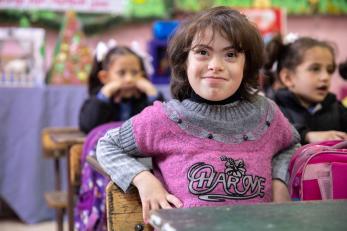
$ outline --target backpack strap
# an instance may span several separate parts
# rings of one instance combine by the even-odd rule
[[[347,147],[347,141],[343,141],[341,142],[340,142],[336,144],[333,146],[331,147],[334,149],[346,149]]]
[[[314,164],[310,164],[306,166],[302,180],[312,180],[317,179],[322,199],[323,200],[332,199],[333,194],[332,189],[332,184],[333,186],[332,179],[331,164],[329,163],[318,163]]]

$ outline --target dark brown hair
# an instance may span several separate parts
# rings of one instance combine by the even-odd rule
[[[309,49],[316,47],[321,47],[326,48],[332,53],[333,59],[334,71],[336,67],[335,58],[335,52],[334,48],[332,44],[326,41],[322,41],[309,37],[301,37],[296,40],[292,43],[284,44],[282,37],[279,33],[269,41],[266,46],[266,55],[264,67],[265,73],[272,74],[277,78],[279,73],[284,67],[291,71],[295,71],[296,67],[302,63],[304,58],[305,52]],[[276,62],[276,65],[273,69],[273,66]]]
[[[254,93],[254,89],[258,89],[258,78],[259,70],[263,64],[264,47],[260,33],[252,23],[241,13],[228,7],[221,6],[209,9],[201,12],[195,15],[189,20],[182,23],[169,42],[168,51],[168,57],[171,67],[171,91],[173,98],[177,99],[181,101],[191,96],[192,89],[188,81],[186,70],[186,63],[193,39],[203,33],[207,28],[211,28],[214,34],[219,33],[232,43],[236,50],[245,54],[245,66],[243,74],[243,79],[239,89],[242,98],[249,99]]]
[[[89,75],[88,82],[88,89],[89,95],[95,95],[100,90],[103,85],[100,81],[98,77],[98,73],[102,70],[108,70],[109,67],[112,63],[116,57],[124,55],[133,55],[139,59],[140,63],[141,70],[143,71],[145,79],[146,78],[148,78],[143,61],[143,59],[137,54],[129,48],[125,46],[117,46],[115,47],[110,49],[105,56],[101,62],[97,61],[96,56],[97,55],[94,56],[93,61],[92,69]]]

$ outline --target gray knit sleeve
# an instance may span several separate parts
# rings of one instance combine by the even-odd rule
[[[274,179],[278,179],[280,180],[287,185],[289,181],[289,174],[288,169],[291,158],[294,153],[296,149],[300,147],[300,144],[295,144],[288,148],[288,149],[281,151],[281,153],[277,154],[272,160],[272,178]]]
[[[280,180],[287,185],[288,185],[289,179],[289,174],[288,169],[290,161],[293,155],[297,149],[301,146],[300,141],[300,136],[299,134],[293,126],[291,126],[292,140],[291,145],[287,148],[283,150],[282,150],[273,157],[272,162],[272,178],[274,179],[278,179]]]
[[[137,148],[132,128],[131,120],[127,120],[121,127],[114,129],[110,130],[98,141],[96,153],[97,159],[100,164],[105,171],[109,174],[113,182],[114,182],[125,192],[128,190],[131,184],[134,177],[139,173],[146,170],[149,170],[149,167],[139,161],[134,157],[141,156]]]

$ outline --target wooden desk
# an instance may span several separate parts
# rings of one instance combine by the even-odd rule
[[[86,136],[84,133],[74,128],[69,128],[71,129],[66,129],[62,131],[56,132],[52,132],[50,135],[52,140],[57,143],[60,144],[64,144],[68,146],[71,146],[75,144],[83,144]]]
[[[347,200],[338,200],[334,201],[319,201],[297,202],[278,204],[271,203],[267,204],[237,206],[215,207],[205,207],[186,209],[159,210],[152,213],[150,219],[150,224],[159,230],[164,231],[211,231],[215,230],[222,231],[231,231],[235,230],[240,231],[250,231],[254,230],[258,231],[273,230],[284,231],[288,230],[297,231],[325,231],[330,230],[343,231],[347,231]]]
[[[68,175],[67,173],[68,181],[68,188],[67,199],[68,207],[67,205],[68,223],[68,229],[69,231],[73,231],[74,229],[74,216],[73,212],[74,208],[74,195],[73,188],[71,182],[71,174],[70,170],[71,166],[70,159],[69,153],[70,155],[70,149],[73,145],[78,144],[83,144],[85,140],[86,135],[80,131],[75,129],[70,129],[72,130],[68,130],[65,132],[61,132],[51,133],[50,135],[52,140],[58,144],[63,144],[68,146],[67,157],[67,165]]]

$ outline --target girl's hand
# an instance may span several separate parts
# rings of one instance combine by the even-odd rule
[[[276,179],[273,179],[272,184],[273,198],[273,202],[277,202],[279,203],[283,202],[287,202],[291,201],[287,186],[281,181]]]
[[[103,93],[106,97],[110,98],[114,96],[120,90],[122,86],[122,82],[121,81],[113,80],[115,81],[111,81],[103,86],[101,89],[102,95]]]
[[[138,89],[142,92],[143,92],[148,96],[155,96],[159,93],[158,92],[154,85],[147,79],[142,76],[137,78],[135,84]]]
[[[347,134],[344,132],[343,132],[332,130],[328,131],[316,131],[308,132],[305,137],[307,142],[310,143],[323,141],[332,140],[347,140]]]
[[[168,193],[161,183],[153,174],[148,171],[143,171],[134,177],[133,183],[138,189],[141,200],[143,212],[143,218],[145,223],[149,223],[148,222],[150,210],[163,209],[171,209],[174,205],[174,207],[178,208],[182,206],[182,202],[178,198],[173,195]]]

